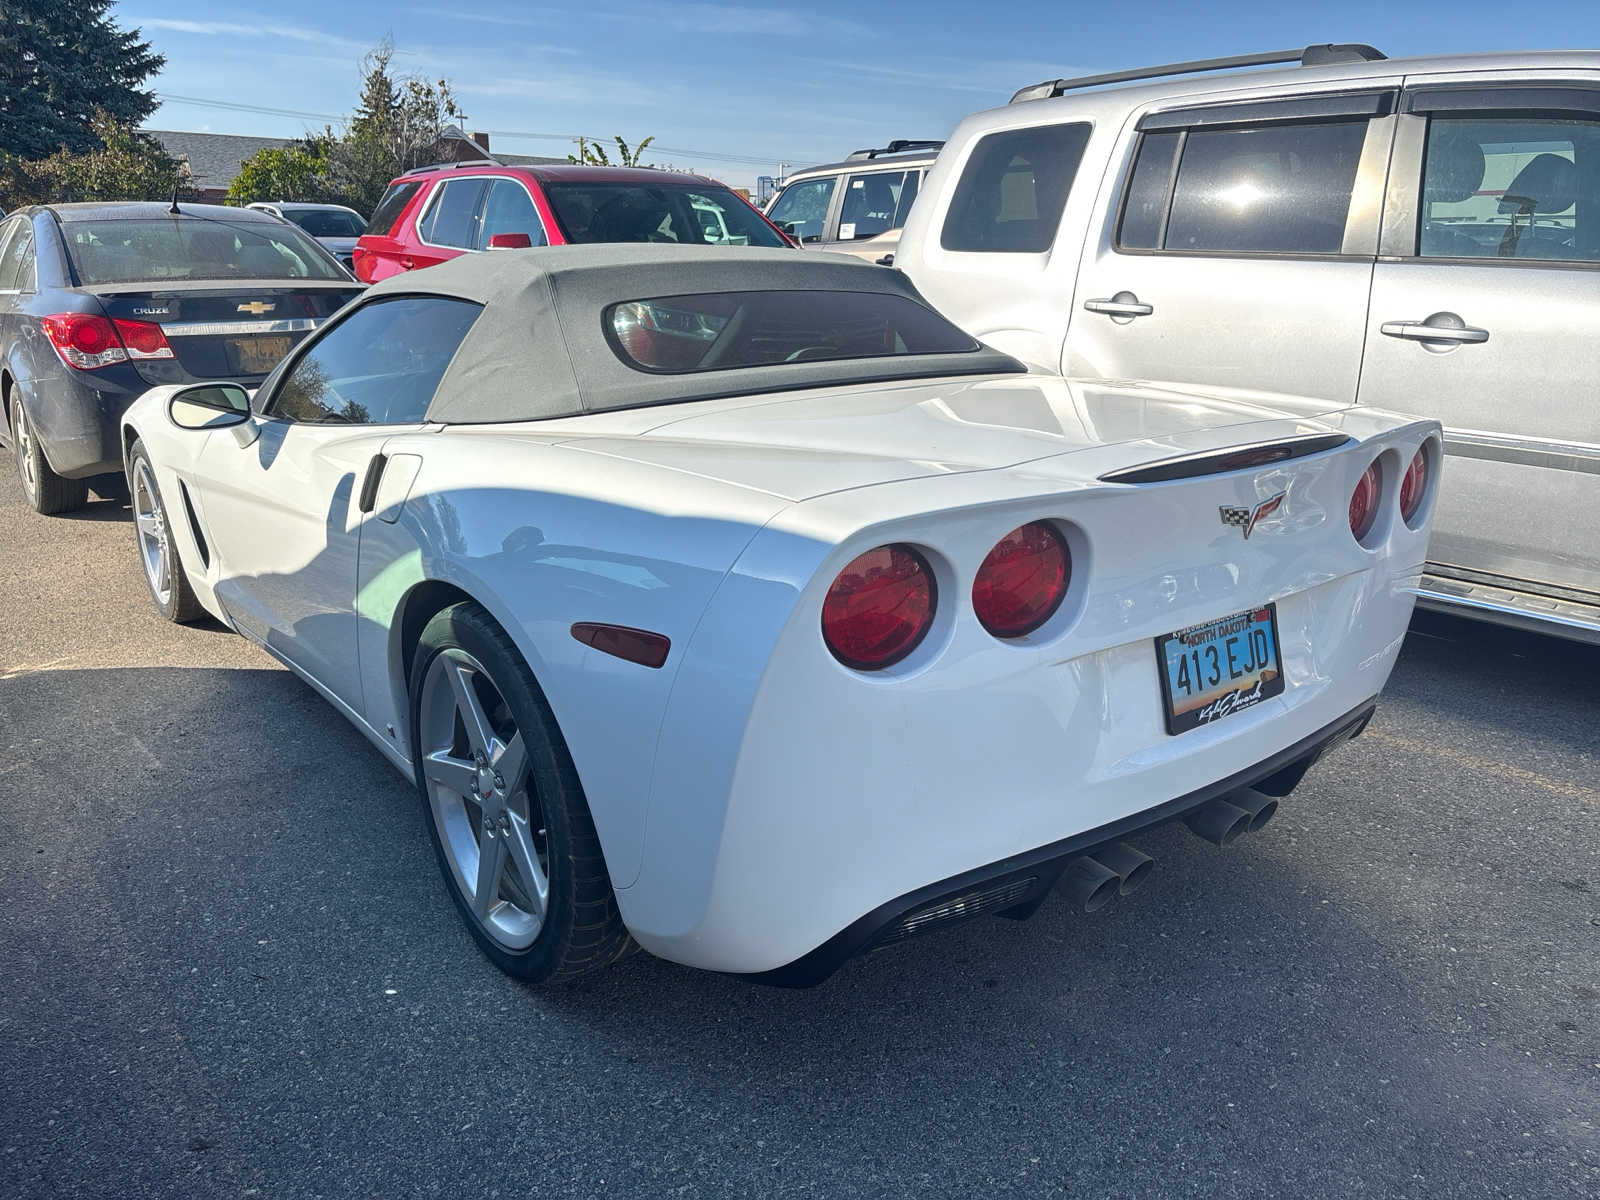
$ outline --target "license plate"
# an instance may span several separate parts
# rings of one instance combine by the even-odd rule
[[[236,363],[235,369],[242,374],[252,375],[269,373],[288,352],[292,344],[292,338],[285,336],[264,336],[258,337],[229,339],[229,345]]]
[[[1282,693],[1285,686],[1280,663],[1275,604],[1262,607],[1155,638],[1167,733],[1175,735],[1236,713]]]

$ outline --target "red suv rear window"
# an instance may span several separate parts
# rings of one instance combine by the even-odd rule
[[[366,232],[371,235],[384,236],[391,234],[403,211],[422,185],[421,181],[410,181],[391,184],[382,197],[370,220]]]

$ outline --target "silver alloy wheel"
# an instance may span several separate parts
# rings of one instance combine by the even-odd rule
[[[162,607],[169,604],[172,592],[172,557],[166,522],[148,462],[140,457],[135,468],[132,504],[141,556],[150,587]]]
[[[36,499],[38,484],[33,467],[32,438],[25,412],[19,399],[13,409],[13,429],[19,472],[24,490],[30,501]]]
[[[465,651],[452,646],[439,652],[428,666],[420,696],[419,725],[422,766],[430,812],[455,881],[487,935],[508,950],[524,950],[535,941],[543,927],[549,900],[547,833],[535,790],[531,787],[524,740],[502,694],[485,668]]]

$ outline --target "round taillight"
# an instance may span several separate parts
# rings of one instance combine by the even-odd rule
[[[1417,450],[1402,479],[1399,494],[1399,505],[1402,518],[1407,524],[1411,523],[1419,511],[1428,480],[1428,462],[1426,448],[1422,447]]]
[[[86,354],[99,354],[114,344],[114,333],[108,321],[91,317],[84,317],[71,322],[68,328],[70,342],[72,347]]]
[[[923,557],[909,546],[894,544],[867,551],[848,563],[833,581],[823,602],[821,631],[830,650],[839,661],[857,670],[876,670],[898,663],[915,649],[930,628],[936,604],[936,589],[932,572]]]
[[[992,548],[977,571],[972,592],[974,610],[983,626],[996,637],[1011,638],[1022,636],[1042,626],[1056,611],[1065,597],[1070,579],[1070,553],[1060,533],[1048,522],[1036,521],[1011,531]]]
[[[1349,507],[1349,522],[1352,533],[1358,541],[1364,540],[1370,533],[1376,519],[1381,483],[1379,464],[1375,460],[1362,475],[1351,496]]]

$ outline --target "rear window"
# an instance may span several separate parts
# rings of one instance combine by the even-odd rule
[[[706,245],[750,245],[772,247],[786,245],[778,233],[735,193],[721,187],[592,182],[588,183],[547,183],[544,190],[568,243],[626,243],[639,242]]]
[[[170,280],[286,279],[345,280],[346,276],[318,245],[294,226],[264,221],[247,223],[188,216],[168,219],[119,219],[64,222],[62,228],[67,249],[79,279],[85,284]]]
[[[422,186],[420,181],[392,184],[385,192],[374,212],[365,232],[378,236],[390,235],[407,205]]]
[[[1091,129],[1086,123],[1009,130],[986,135],[977,142],[958,181],[940,237],[945,250],[972,252],[1041,252],[1051,246]]]
[[[283,215],[315,238],[359,238],[365,231],[366,225],[356,213],[334,209],[326,210],[304,210],[286,209]]]
[[[977,342],[933,311],[903,296],[881,293],[816,290],[812,291],[751,291],[684,295],[629,301],[609,306],[603,313],[604,331],[613,349],[628,366],[648,372],[679,374],[780,364],[913,355],[964,353],[979,349]]]

